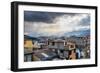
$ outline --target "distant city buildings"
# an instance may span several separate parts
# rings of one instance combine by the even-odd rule
[[[67,59],[65,60],[78,59],[85,59],[90,58],[90,36],[78,37],[74,36],[68,37],[60,37],[58,38],[54,37],[56,38],[52,37],[54,38],[50,37],[36,37],[38,38],[27,36],[28,35],[24,35],[24,60],[25,62],[32,61],[43,61],[56,60],[60,60]]]

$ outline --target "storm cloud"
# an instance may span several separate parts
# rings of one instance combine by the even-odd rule
[[[63,13],[49,12],[41,12],[33,11],[35,12],[31,11],[24,11],[24,19],[25,21],[36,22],[40,22],[49,23],[53,23],[54,19],[57,17],[59,17],[66,14],[67,13]],[[74,13],[72,14],[68,13],[67,12],[68,15],[73,16],[76,14]]]
[[[90,14],[82,13],[66,13],[50,12],[44,12],[28,11],[24,11],[24,26],[25,28],[24,33],[28,33],[28,35],[32,35],[33,37],[33,35],[38,36],[42,35],[43,36],[48,36],[46,35],[50,36],[55,35],[60,36],[65,34],[66,33],[83,30],[90,30]]]

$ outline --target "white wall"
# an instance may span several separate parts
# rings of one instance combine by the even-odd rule
[[[10,67],[10,52],[11,54],[10,49],[10,30],[11,28],[10,25],[11,27],[10,22],[11,17],[10,12],[10,2],[15,0],[1,0],[0,1],[0,73],[11,73],[10,69],[9,71]],[[91,5],[98,6],[98,10],[99,12],[97,13],[100,13],[100,7],[99,3],[100,5],[100,0],[20,0],[21,1],[30,1],[39,2],[54,3],[70,4],[74,4],[85,5]],[[62,73],[60,72],[67,73],[75,73],[73,72],[77,73],[75,72],[80,73],[88,73],[86,72],[90,73],[94,72],[92,73],[99,73],[100,71],[100,65],[98,67],[85,68],[81,68],[67,69],[53,70],[37,71],[34,72],[38,73],[45,73],[43,72],[48,73],[52,73],[50,72],[54,73],[56,72],[57,73]],[[100,49],[98,47],[99,54],[97,55],[100,55]],[[100,57],[97,59],[100,61]],[[100,37],[100,33],[99,36],[97,37]],[[97,15],[100,16],[100,14]],[[32,73],[32,71],[29,72]],[[98,19],[100,18],[99,16]],[[97,23],[99,24],[99,23],[100,23],[100,22]],[[99,27],[100,25],[97,26]],[[99,40],[100,40],[100,38],[98,39]],[[18,0],[16,0],[17,2]],[[100,30],[99,28],[99,32]],[[100,43],[100,42],[97,42],[99,43]],[[98,63],[100,64],[100,62]]]

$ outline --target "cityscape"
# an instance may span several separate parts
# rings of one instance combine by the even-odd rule
[[[25,11],[24,14],[24,62],[41,61],[51,61],[66,60],[70,60],[85,59],[89,59],[91,58],[90,53],[91,52],[90,45],[90,15],[85,13],[65,13],[47,12],[39,12],[29,11]]]

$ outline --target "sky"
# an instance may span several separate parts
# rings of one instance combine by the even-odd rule
[[[41,36],[64,36],[73,35],[73,31],[74,32],[76,36],[77,35],[84,33],[82,32],[88,32],[90,29],[90,14],[84,13],[67,13],[51,12],[45,12],[29,11],[24,11],[24,34],[27,35],[36,37]]]

